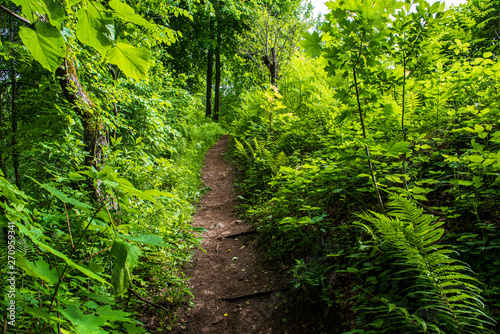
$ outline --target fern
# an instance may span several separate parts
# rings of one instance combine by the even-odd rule
[[[422,100],[420,96],[416,93],[415,92],[407,91],[404,100],[405,106],[409,111],[413,112],[422,105]],[[403,106],[403,97],[404,96],[400,95],[397,102],[399,106]]]
[[[238,154],[246,158],[247,158],[247,153],[243,144],[234,137],[233,138],[235,142],[235,147]]]
[[[415,309],[406,311],[401,300],[392,301],[381,298],[381,306],[365,308],[365,313],[374,315],[376,319],[372,324],[383,324],[391,329],[402,328],[410,332],[443,333],[482,333],[484,322],[488,323],[489,319],[482,310],[484,308],[478,286],[479,282],[468,274],[469,269],[467,265],[451,257],[453,251],[438,242],[444,233],[440,227],[444,222],[434,222],[431,216],[423,214],[423,210],[417,207],[413,202],[398,195],[392,195],[388,207],[393,210],[386,216],[374,212],[360,214],[359,217],[371,223],[374,228],[365,224],[357,223],[372,235],[373,239],[381,252],[380,259],[394,271],[388,279],[406,285],[404,301],[414,300]]]

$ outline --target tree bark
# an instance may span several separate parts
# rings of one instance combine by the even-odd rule
[[[220,107],[220,92],[221,70],[221,55],[220,53],[222,40],[221,35],[221,29],[220,6],[220,0],[218,0],[216,6],[217,30],[217,37],[216,41],[217,43],[215,53],[216,53],[215,66],[216,73],[215,74],[215,99],[214,104],[213,119],[217,121],[219,119]]]
[[[221,63],[220,46],[218,45],[216,49],[216,58],[215,65],[216,69],[215,78],[215,95],[214,108],[213,117],[214,121],[219,119],[220,107],[220,92],[221,70]],[[220,39],[218,36],[218,40]]]
[[[273,86],[278,87],[279,67],[278,61],[276,53],[276,49],[274,47],[270,49],[270,54],[267,54],[262,57],[262,60],[265,66],[269,69],[270,75],[270,81]]]
[[[207,57],[207,68],[206,89],[206,117],[211,117],[212,113],[212,89],[213,67],[213,51],[212,46],[210,46]]]
[[[12,148],[13,167],[14,171],[15,183],[18,188],[21,189],[21,185],[20,182],[21,178],[19,168],[19,154],[17,144],[17,140],[18,116],[16,107],[17,87],[17,80],[16,75],[15,62],[12,58],[10,73],[11,71],[11,120],[12,142],[11,140]],[[10,17],[10,30],[9,39],[12,44],[13,41],[13,26],[12,17]]]
[[[103,123],[99,120],[98,116],[95,112],[95,105],[83,88],[78,78],[74,60],[65,59],[64,63],[55,71],[59,79],[59,83],[66,99],[72,106],[77,115],[80,117],[83,129],[83,140],[86,152],[84,165],[100,170],[100,166],[102,165],[104,160],[102,147],[107,145],[107,140]],[[92,195],[95,200],[102,198],[100,191],[99,185],[95,186],[94,183],[90,184]]]
[[[3,173],[6,179],[7,177],[5,161],[3,157],[3,153],[4,139],[5,141],[3,127],[4,126],[3,121],[3,106],[1,106],[0,109],[0,169]],[[2,103],[3,99],[3,94],[0,94],[0,104]]]
[[[113,78],[114,84],[118,83],[117,82],[118,77],[116,72],[113,68],[111,64],[108,64],[108,68],[109,68]],[[118,120],[118,114],[119,116],[118,107],[116,101],[116,100],[113,101],[114,113],[116,120]],[[115,127],[112,133],[112,136],[116,142],[117,136],[116,125],[115,123]],[[114,147],[113,150],[115,149]]]

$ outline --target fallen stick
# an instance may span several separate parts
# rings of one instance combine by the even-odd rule
[[[282,292],[280,291],[288,290],[288,288],[283,288],[279,289],[276,289],[264,291],[260,291],[251,293],[245,294],[229,297],[225,297],[219,298],[219,300],[224,301],[235,301],[248,298],[258,297],[263,296],[277,292]]]
[[[166,311],[170,311],[168,309],[160,305],[154,303],[142,297],[136,292],[130,288],[128,288],[128,291],[135,295],[136,297],[142,301],[147,303],[151,305],[162,309]]]
[[[236,238],[238,237],[247,235],[252,234],[257,232],[257,230],[247,230],[242,232],[231,234],[219,237],[222,238]]]

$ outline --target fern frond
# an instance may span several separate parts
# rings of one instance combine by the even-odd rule
[[[423,103],[421,98],[418,93],[413,92],[409,91],[405,93],[404,101],[406,110],[413,112],[418,108],[422,106]],[[403,106],[403,96],[400,96],[397,102],[399,106]]]
[[[432,328],[432,332],[441,332],[445,328],[447,333],[481,333],[483,329],[482,322],[489,320],[482,310],[484,306],[480,295],[479,282],[467,274],[468,266],[464,263],[452,258],[453,251],[437,243],[444,233],[440,227],[443,223],[435,223],[431,216],[423,214],[423,210],[415,205],[412,201],[399,195],[392,195],[388,206],[391,210],[387,216],[372,212],[357,215],[362,219],[371,223],[374,228],[366,226],[365,230],[373,236],[384,256],[388,259],[386,265],[393,266],[395,279],[407,285],[405,298],[419,296],[416,302],[417,310],[411,314],[426,314],[424,324],[429,327],[425,332]],[[419,327],[423,329],[422,321],[414,321],[409,318],[403,319],[384,317],[385,321],[393,321],[394,328],[400,326]],[[401,301],[391,301],[396,305]],[[381,316],[380,311],[377,316]]]
[[[235,143],[235,147],[238,153],[241,155],[246,157],[247,155],[247,153],[242,143],[235,138],[234,137]]]

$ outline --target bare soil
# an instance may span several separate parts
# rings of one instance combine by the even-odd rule
[[[202,197],[199,208],[192,225],[204,228],[202,248],[195,253],[192,267],[185,272],[191,277],[188,283],[194,295],[194,306],[181,308],[178,314],[178,323],[171,333],[219,333],[326,333],[331,331],[323,329],[311,312],[318,314],[308,305],[295,305],[290,309],[290,294],[284,273],[280,267],[265,262],[257,244],[257,234],[253,232],[253,227],[240,219],[233,210],[238,198],[233,189],[234,174],[229,163],[223,160],[223,156],[229,143],[229,136],[224,136],[207,154],[201,177],[210,191]]]

